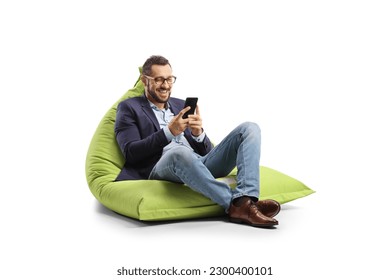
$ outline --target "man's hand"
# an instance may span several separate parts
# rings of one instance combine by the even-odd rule
[[[182,117],[185,113],[191,109],[191,108],[192,107],[188,106],[187,107],[181,110],[178,115],[175,116],[168,125],[168,127],[171,133],[175,136],[176,136],[182,133],[188,126],[188,125],[190,118],[183,119]]]
[[[196,114],[188,116],[188,126],[190,127],[191,133],[192,135],[196,137],[202,134],[203,131],[202,126],[202,120],[199,109],[199,106],[197,106],[196,109]]]

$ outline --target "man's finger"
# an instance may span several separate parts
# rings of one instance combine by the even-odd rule
[[[198,104],[196,107],[196,114],[199,115],[200,115],[199,106]]]
[[[181,110],[177,116],[177,118],[182,118],[185,113],[191,109],[190,105],[189,107],[188,105],[187,107]]]
[[[185,113],[191,109],[190,105],[189,107],[188,105],[187,107],[181,110],[177,116],[180,117],[182,117]]]

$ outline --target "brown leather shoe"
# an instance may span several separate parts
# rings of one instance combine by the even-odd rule
[[[271,199],[268,199],[264,200],[260,200],[256,202],[256,205],[263,214],[268,217],[272,218],[276,216],[280,211],[281,207],[279,203],[279,202],[276,201]]]
[[[272,218],[270,218],[261,213],[255,203],[248,197],[242,197],[242,203],[238,206],[236,206],[232,203],[229,208],[228,212],[229,218],[231,222],[240,223],[245,223],[257,227],[270,227],[278,225],[278,221]]]

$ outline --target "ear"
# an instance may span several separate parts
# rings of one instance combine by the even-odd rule
[[[147,80],[145,76],[143,75],[141,75],[141,80],[145,87],[147,86]]]

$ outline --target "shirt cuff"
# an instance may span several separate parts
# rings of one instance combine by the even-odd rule
[[[205,134],[204,130],[201,135],[200,133],[200,135],[196,137],[192,135],[191,135],[194,140],[199,143],[203,142],[204,139],[206,134]]]
[[[163,126],[163,130],[166,137],[168,141],[168,142],[172,141],[172,140],[175,136],[171,133],[168,127],[169,126],[165,126],[164,128]]]

